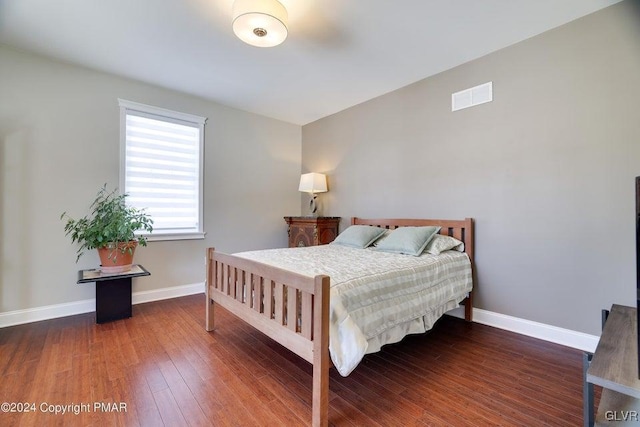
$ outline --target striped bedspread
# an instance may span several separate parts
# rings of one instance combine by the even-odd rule
[[[237,253],[236,255],[312,277],[319,274],[329,275],[331,282],[330,311],[330,352],[333,363],[341,375],[346,376],[354,369],[368,351],[369,340],[410,322],[436,312],[438,317],[445,311],[456,306],[472,288],[471,266],[466,254],[454,251],[447,251],[437,256],[426,254],[418,257],[380,252],[370,249],[358,249],[337,245],[324,245],[312,247],[275,249]],[[430,328],[430,324],[422,328],[423,331]]]

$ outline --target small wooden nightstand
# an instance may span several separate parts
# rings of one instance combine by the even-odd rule
[[[288,225],[289,247],[296,247],[313,246],[327,244],[333,241],[338,234],[338,227],[341,217],[283,217]]]

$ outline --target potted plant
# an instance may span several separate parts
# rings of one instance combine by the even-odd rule
[[[126,205],[125,200],[128,195],[118,193],[117,189],[109,192],[105,183],[90,206],[91,213],[77,220],[72,218],[65,212],[61,215],[61,219],[66,219],[65,230],[65,235],[70,236],[73,243],[80,243],[76,263],[86,250],[97,249],[100,257],[103,273],[117,273],[131,270],[133,254],[137,245],[146,246],[148,241],[145,236],[135,234],[139,231],[152,232],[153,221],[143,210],[132,207]]]

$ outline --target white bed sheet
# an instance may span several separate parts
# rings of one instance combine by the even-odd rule
[[[341,375],[346,376],[353,371],[365,354],[378,351],[382,345],[399,341],[407,334],[425,332],[445,312],[458,306],[472,288],[471,266],[467,254],[449,250],[437,256],[426,254],[418,257],[380,252],[370,249],[359,249],[336,245],[324,245],[311,247],[276,249],[236,253],[235,255],[299,273],[311,277],[321,274],[327,275],[331,278],[330,313],[330,352],[333,363]]]

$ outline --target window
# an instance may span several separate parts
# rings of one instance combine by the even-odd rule
[[[120,190],[128,194],[127,203],[132,206],[145,209],[151,216],[154,222],[150,240],[170,240],[203,238],[203,155],[205,118],[119,99],[121,122],[121,161]]]

